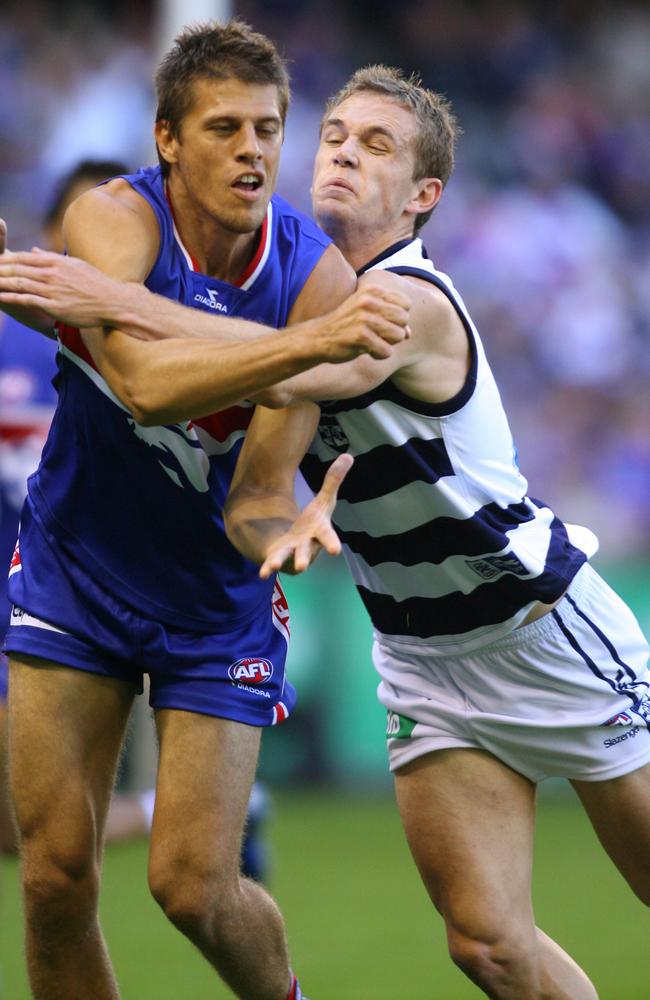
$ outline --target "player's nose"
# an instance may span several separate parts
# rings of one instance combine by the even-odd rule
[[[334,155],[334,161],[337,165],[350,166],[358,166],[358,153],[356,141],[352,137],[348,136],[336,149]]]
[[[240,158],[253,159],[260,159],[262,152],[259,137],[256,129],[253,123],[243,123],[238,136],[237,154]]]

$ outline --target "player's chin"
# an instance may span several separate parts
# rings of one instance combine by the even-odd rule
[[[352,218],[352,214],[349,207],[341,201],[334,198],[321,197],[313,200],[313,212],[316,223],[326,232],[333,231],[339,228],[343,222]]]
[[[265,202],[263,207],[257,205],[252,209],[246,212],[239,213],[233,218],[231,228],[235,232],[242,234],[250,233],[260,228],[264,221],[267,212],[268,202]]]

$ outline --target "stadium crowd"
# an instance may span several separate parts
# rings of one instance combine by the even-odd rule
[[[311,164],[323,100],[358,65],[380,59],[420,73],[425,84],[450,95],[464,130],[456,171],[442,206],[423,230],[423,239],[438,267],[450,273],[480,327],[503,391],[532,495],[543,481],[545,498],[559,511],[593,526],[609,559],[646,555],[650,550],[647,498],[650,490],[650,292],[650,62],[650,12],[642,5],[574,2],[570,4],[493,0],[485,2],[408,0],[398,8],[382,0],[350,4],[283,0],[272,5],[242,0],[235,12],[278,41],[291,60],[294,94],[278,190],[308,211]],[[157,54],[154,5],[115,3],[76,4],[8,0],[0,20],[0,203],[9,222],[12,246],[23,247],[35,242],[44,201],[59,177],[82,156],[117,156],[134,165],[152,160],[150,78]]]

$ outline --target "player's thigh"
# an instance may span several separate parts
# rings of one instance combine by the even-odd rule
[[[101,827],[113,783],[116,765],[136,687],[129,683],[31,657],[16,654],[10,661],[9,714],[8,734],[11,789],[20,830],[24,838],[52,824],[59,829],[81,823],[92,828]]]
[[[485,751],[470,749],[449,749],[426,754],[401,768],[395,774],[397,801],[411,851],[432,900],[450,925],[478,939],[489,933],[506,934],[517,924],[521,933],[532,937],[534,924],[530,896],[536,794],[534,784]]]
[[[646,904],[650,905],[650,763],[628,774],[601,782],[571,781],[604,848],[633,889]]]
[[[198,864],[215,865],[238,872],[242,833],[245,823],[250,793],[256,770],[261,734],[260,728],[225,719],[193,712],[165,709],[156,712],[160,751],[155,810],[152,831],[152,863],[168,849],[177,854],[181,848]]]

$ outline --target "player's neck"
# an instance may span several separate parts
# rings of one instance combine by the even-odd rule
[[[412,238],[412,225],[400,225],[379,231],[365,230],[358,228],[353,231],[346,228],[344,232],[330,233],[336,245],[345,258],[355,271],[359,271],[370,261],[381,255],[387,248],[403,240]]]
[[[182,188],[172,189],[172,185],[168,185],[168,196],[171,204],[174,222],[178,235],[183,246],[200,272],[225,282],[236,283],[249,265],[258,248],[260,237],[260,229],[251,232],[239,233],[227,228],[217,220],[204,214],[191,200],[184,198]]]

